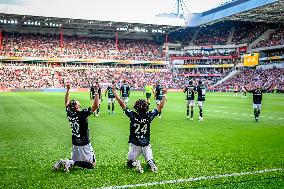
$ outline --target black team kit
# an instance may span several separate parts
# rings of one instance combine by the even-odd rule
[[[191,85],[193,84],[191,82],[184,90],[185,95],[186,93],[187,107],[187,118],[189,118],[189,106],[191,106],[191,119],[193,119],[193,112],[194,102],[195,86]]]
[[[163,86],[159,84],[157,86],[156,84],[155,92],[155,96],[157,105],[159,105],[159,104],[162,99],[164,94],[163,93]],[[160,119],[161,117],[161,111],[158,113],[159,117]]]
[[[203,121],[203,115],[202,111],[204,100],[205,102],[205,97],[206,89],[204,85],[201,83],[203,82],[199,82],[199,86],[198,84],[196,91],[197,90],[198,95],[198,99],[196,100],[198,100],[199,112],[199,121]]]
[[[100,111],[100,107],[101,93],[101,87],[99,86],[96,87],[98,88],[97,91],[99,95],[99,107],[97,109],[96,114],[94,111],[94,117],[95,115],[99,116]],[[94,100],[95,98],[96,91],[95,90],[95,86],[92,86],[90,89],[90,96],[91,100]]]

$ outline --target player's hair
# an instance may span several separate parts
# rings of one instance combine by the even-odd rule
[[[191,86],[193,84],[192,80],[190,80],[189,83]]]
[[[149,109],[149,105],[146,100],[142,99],[138,99],[134,104],[133,108],[139,113],[141,114],[145,114]]]
[[[75,107],[77,103],[78,102],[74,99],[73,99],[69,102],[68,107],[70,110],[70,111],[75,112],[76,107],[75,109]]]
[[[202,80],[199,80],[198,82],[200,85],[203,84]]]

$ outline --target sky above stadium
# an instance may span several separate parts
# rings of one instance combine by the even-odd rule
[[[176,0],[83,0],[81,1],[73,0],[6,0],[0,0],[0,11],[5,13],[33,15],[40,16],[71,18],[95,20],[117,21],[156,24],[179,25],[183,25],[184,21],[180,19],[176,18],[157,17],[156,15],[164,13],[176,13]],[[230,1],[228,0],[182,0],[186,6],[186,8],[184,7],[185,14],[192,13],[199,13],[216,7],[223,3]]]

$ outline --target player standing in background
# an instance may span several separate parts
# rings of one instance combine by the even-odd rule
[[[259,121],[259,117],[261,109],[262,95],[263,92],[265,92],[271,88],[273,83],[271,83],[271,85],[266,89],[261,89],[260,85],[258,84],[256,85],[256,89],[252,89],[248,90],[245,86],[245,88],[248,92],[253,93],[253,105],[255,120],[257,122]]]
[[[203,121],[203,113],[202,113],[204,101],[205,101],[205,97],[206,89],[202,81],[200,80],[198,81],[198,85],[196,89],[196,90],[198,94],[198,99],[199,115],[199,121]]]
[[[162,86],[160,81],[157,81],[154,93],[155,98],[157,106],[157,108],[158,108],[161,102],[161,99],[162,101],[164,95],[164,91],[163,86]],[[161,113],[163,112],[159,111],[159,118],[161,118]]]
[[[70,85],[67,85],[67,88],[65,96],[65,105],[68,119],[72,130],[72,156],[70,160],[65,160],[61,159],[53,165],[53,169],[58,170],[63,164],[65,173],[70,171],[68,170],[74,166],[76,166],[84,168],[91,169],[96,165],[96,161],[94,152],[89,138],[88,117],[96,110],[98,106],[99,96],[97,92],[97,87],[94,88],[95,94],[95,99],[92,106],[87,109],[80,110],[80,105],[79,101],[75,100],[74,99],[70,101],[69,93]]]
[[[246,92],[247,92],[244,85],[243,87],[242,85],[241,93],[242,91],[242,98],[246,98]]]
[[[193,109],[195,104],[194,97],[195,90],[195,86],[193,86],[193,82],[191,81],[190,80],[188,86],[186,86],[183,92],[185,93],[186,97],[187,113],[187,119],[189,119],[189,105],[191,108],[191,115],[190,120],[193,120]]]
[[[114,109],[115,97],[112,90],[113,87],[117,87],[115,85],[115,81],[112,81],[112,85],[107,87],[105,94],[105,98],[108,93],[108,111],[109,115],[111,112],[112,114],[114,113]],[[110,104],[112,107],[112,112],[110,109]]]
[[[158,170],[155,163],[150,142],[150,125],[152,121],[158,114],[158,112],[161,112],[165,102],[165,96],[162,99],[158,107],[152,111],[148,111],[149,109],[149,105],[146,100],[140,99],[135,102],[133,107],[136,111],[135,112],[128,108],[115,92],[115,88],[113,88],[114,94],[116,99],[125,113],[130,119],[130,132],[129,139],[128,144],[129,142],[129,148],[127,166],[130,167],[136,167],[137,171],[141,173],[144,172],[139,160],[136,159],[142,154],[149,165],[152,171],[156,173]],[[167,91],[164,89],[165,95]]]
[[[126,80],[123,80],[123,83],[121,87],[120,88],[120,94],[121,98],[127,107],[128,103],[130,94],[130,87],[127,83]]]
[[[145,94],[146,92],[146,97],[147,101],[149,104],[150,106],[150,101],[151,95],[153,91],[153,87],[149,81],[145,86],[144,89]]]
[[[234,87],[234,97],[238,96],[238,93],[239,87],[240,86],[236,85]]]
[[[96,91],[95,88],[97,89],[97,92],[99,96],[99,103],[96,113],[94,111],[94,116],[100,116],[100,106],[102,98],[101,97],[101,88],[98,81],[96,81],[96,83],[91,87],[90,92],[90,99],[92,100],[96,99],[95,98]]]

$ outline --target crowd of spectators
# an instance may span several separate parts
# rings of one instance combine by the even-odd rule
[[[268,60],[262,61],[261,60],[260,65],[265,65],[276,64],[280,64],[284,63],[284,59],[281,59],[277,60]]]
[[[143,88],[146,82],[151,82],[154,84],[158,80],[163,82],[168,88],[183,88],[185,78],[192,77],[198,79],[203,79],[209,85],[213,84],[228,73],[229,69],[215,68],[183,69],[172,70],[166,69],[160,69],[134,68],[110,68],[102,67],[98,68],[80,67],[49,67],[27,66],[23,66],[21,63],[17,65],[7,65],[0,67],[0,89],[24,88],[28,89],[47,88],[63,88],[66,82],[70,82],[74,87],[81,88],[89,88],[98,78],[101,83],[109,84],[113,80],[119,83],[124,79],[128,81],[132,88]],[[207,77],[203,74],[217,74],[219,75]],[[194,74],[194,77],[189,75]],[[201,73],[200,77],[197,76]]]
[[[185,45],[189,45],[190,41],[191,41],[194,34],[197,30],[197,28],[193,28],[187,27],[188,28],[178,30],[173,32],[168,35],[168,42],[171,43],[181,43]],[[163,41],[166,42],[166,40]]]
[[[94,59],[112,59],[119,60],[123,59],[138,60],[164,60],[165,56],[163,50],[155,41],[145,40],[123,39],[119,39],[118,46],[117,49],[115,39],[105,38],[84,37],[74,36],[64,36],[62,42],[59,35],[37,34],[6,33],[4,33],[2,50],[0,51],[0,55],[5,56],[30,57],[59,58],[71,58]]]
[[[219,51],[220,52],[212,51],[205,52],[195,51],[191,51],[193,52],[188,52],[181,54],[171,54],[171,57],[201,57],[218,56],[237,56],[238,54],[238,52],[234,51],[224,51],[226,52],[222,51],[223,52]]]
[[[194,44],[199,46],[204,45],[225,45],[227,42],[230,32],[230,27],[222,27],[222,26],[218,24],[218,25],[208,27],[204,27],[200,28],[200,29],[195,40],[193,40],[193,42]]]
[[[70,68],[35,67],[34,67],[4,66],[0,68],[0,88],[4,89],[9,88],[30,88],[34,89],[39,88],[63,88],[66,82],[70,82],[73,87],[84,88],[88,88],[98,79],[102,83],[111,83],[112,80],[119,82],[123,79],[127,80],[133,88],[139,88],[143,87],[145,82],[152,81],[160,80],[164,81],[167,86],[171,87],[172,74],[168,71],[159,71],[135,69],[119,68],[116,69],[108,68],[91,69],[87,68],[78,68],[74,69]]]
[[[280,56],[284,56],[284,48],[282,49],[276,50],[278,49],[268,52],[267,53],[265,56],[265,57]]]
[[[231,71],[230,68],[191,68],[189,69],[180,69],[179,68],[178,73],[184,76],[184,75],[197,74],[195,75],[202,74],[217,74],[221,76],[225,76],[226,75]]]
[[[247,23],[244,25],[242,25],[235,28],[235,31],[233,36],[232,43],[237,44],[249,44],[253,42],[254,41],[268,29],[268,25],[265,25],[261,23]]]
[[[56,88],[63,88],[67,82],[76,88],[88,88],[97,80],[105,86],[110,84],[113,80],[120,84],[124,79],[128,81],[132,89],[142,89],[146,83],[150,82],[154,85],[156,81],[162,81],[163,84],[169,88],[178,89],[183,88],[190,79],[196,83],[198,80],[202,80],[207,87],[209,88],[232,71],[228,68],[208,68],[186,69],[176,69],[172,70],[166,69],[114,68],[102,68],[74,67],[53,67],[23,66],[20,64],[16,66],[7,65],[0,67],[0,89],[33,89]],[[214,88],[215,91],[227,91],[236,85],[240,87],[245,86],[249,89],[254,88],[256,84],[266,87],[272,84],[273,90],[275,87],[280,91],[284,91],[284,68],[274,68],[272,69],[251,69],[245,70]]]
[[[255,88],[257,84],[259,84],[265,89],[272,85],[270,89],[271,92],[274,89],[278,89],[276,90],[284,92],[284,68],[273,68],[271,69],[248,69],[243,71],[237,75],[234,76],[228,80],[221,84],[215,87],[216,92],[217,91],[227,91],[234,87],[236,85],[240,87],[245,86],[249,91],[249,89],[253,89]]]
[[[204,59],[206,60],[186,60],[184,64],[185,65],[214,65],[229,64],[235,64],[233,65],[237,64],[237,60],[221,59],[212,59],[208,60]]]
[[[195,33],[197,32],[197,35],[192,42],[196,45],[200,46],[213,45],[223,45],[227,44],[230,34],[232,35],[232,39],[229,43],[236,44],[250,44],[263,34],[267,29],[275,27],[275,26],[267,24],[262,23],[244,22],[246,23],[240,22],[227,22],[223,23],[218,23],[213,25],[194,28],[187,28],[173,32],[169,36],[169,42],[176,43],[181,43],[186,46],[193,38]],[[273,43],[277,39],[273,39]]]
[[[270,34],[269,38],[265,40],[261,40],[258,44],[254,45],[253,48],[258,48],[267,47],[271,46],[284,45],[284,27],[280,27],[282,28],[279,28],[274,32]]]

